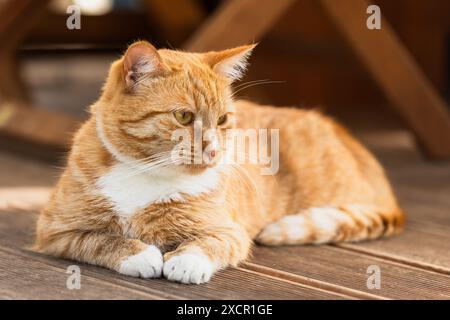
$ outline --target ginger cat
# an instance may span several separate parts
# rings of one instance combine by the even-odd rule
[[[202,283],[208,281],[214,272],[230,265],[235,266],[248,257],[252,242],[268,245],[314,244],[371,239],[400,232],[404,218],[381,166],[368,151],[337,123],[317,112],[257,105],[246,101],[233,101],[231,83],[241,76],[254,45],[243,46],[218,52],[192,53],[163,49],[157,50],[148,42],[140,41],[131,45],[122,58],[112,64],[101,98],[91,107],[91,117],[75,135],[67,166],[38,221],[35,249],[40,252],[109,268],[130,276],[149,278],[164,276],[169,280],[185,283]],[[222,161],[227,153],[223,136],[227,130],[234,128],[279,128],[279,170],[273,176],[260,174],[260,165],[251,163],[236,166]],[[202,142],[202,158],[210,160],[205,163],[181,163],[170,155],[177,142],[170,138],[175,130],[182,129],[194,136],[194,121],[200,121],[203,130],[216,129],[216,138]]]

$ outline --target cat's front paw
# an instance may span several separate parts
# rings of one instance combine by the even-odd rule
[[[202,253],[193,252],[193,253],[186,252],[172,257],[164,263],[163,273],[166,278],[171,281],[175,281],[187,284],[198,284],[208,282],[215,270],[214,264],[207,256]]]
[[[119,273],[135,277],[148,278],[155,278],[160,277],[162,273],[163,263],[163,257],[160,250],[154,245],[149,245],[146,249],[135,255],[128,257],[121,262],[119,270]]]

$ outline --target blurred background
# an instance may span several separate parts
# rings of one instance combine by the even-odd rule
[[[75,119],[86,118],[86,108],[96,100],[111,62],[119,57],[128,44],[137,39],[147,39],[159,47],[189,49],[201,51],[223,49],[224,46],[256,41],[260,42],[251,59],[251,64],[244,81],[269,79],[280,83],[253,86],[241,91],[239,96],[266,104],[318,107],[333,115],[351,127],[361,130],[381,127],[398,128],[404,125],[405,119],[390,105],[389,96],[369,71],[364,60],[332,17],[327,1],[305,0],[285,1],[170,0],[54,0],[48,1],[0,0],[0,27],[2,46],[0,57],[0,100],[66,114]],[[450,73],[449,60],[450,2],[446,0],[379,0],[375,2],[381,9],[382,18],[388,21],[397,37],[440,99],[448,98]],[[81,28],[71,30],[66,27],[67,7],[76,4],[81,10]],[[28,139],[28,132],[20,132],[17,127],[5,132],[11,132],[10,138]],[[37,142],[59,147],[66,142],[42,139],[34,137]],[[227,24],[231,25],[229,33],[223,31]],[[364,11],[360,13],[365,20],[369,15]],[[364,19],[359,28],[366,29]],[[39,115],[29,115],[39,120]],[[384,51],[380,45],[377,50]]]
[[[450,83],[450,0],[378,0],[370,3],[364,0],[259,0],[0,0],[0,148],[51,160],[60,163],[70,143],[70,136],[88,115],[87,108],[97,99],[111,62],[120,57],[128,45],[138,39],[145,39],[160,47],[197,51],[217,50],[252,42],[259,42],[245,78],[235,85],[242,85],[249,81],[261,80],[274,81],[266,84],[249,83],[237,96],[265,104],[321,109],[342,122],[355,132],[378,134],[383,130],[400,133],[427,159],[450,159],[450,120],[448,102]],[[365,22],[371,14],[366,8],[375,3],[381,12],[381,30],[369,30]],[[67,26],[73,22],[73,5],[80,11],[79,28],[72,29]]]

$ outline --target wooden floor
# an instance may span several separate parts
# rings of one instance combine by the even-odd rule
[[[356,244],[269,248],[255,247],[253,259],[239,267],[220,272],[206,285],[183,285],[170,282],[163,279],[149,280],[130,278],[102,268],[80,264],[81,270],[81,290],[70,290],[66,289],[67,267],[76,263],[33,253],[26,248],[33,240],[33,231],[36,215],[61,169],[33,159],[0,151],[0,298],[41,299],[161,299],[379,299],[450,299],[450,163],[433,163],[424,161],[417,152],[408,134],[402,130],[359,135],[363,140],[379,157],[385,166],[408,216],[406,230],[402,235],[389,239]],[[381,289],[367,289],[367,268],[372,265],[379,266],[381,271]]]

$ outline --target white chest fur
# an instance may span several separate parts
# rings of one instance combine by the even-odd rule
[[[136,169],[125,163],[121,163],[113,166],[109,172],[98,179],[97,184],[102,195],[109,199],[114,207],[117,213],[122,216],[131,216],[138,210],[146,207],[154,203],[158,203],[174,201],[183,201],[185,195],[193,196],[208,192],[214,189],[218,184],[220,178],[220,174],[218,169],[211,168],[198,175],[193,175],[181,174],[169,169],[158,169],[158,173],[142,173],[136,174]]]

